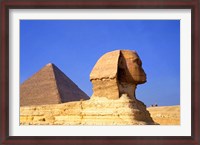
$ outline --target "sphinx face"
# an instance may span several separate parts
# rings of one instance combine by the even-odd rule
[[[141,84],[146,82],[146,75],[142,67],[142,63],[139,57],[136,52],[128,50],[121,50],[121,52],[119,60],[118,73],[118,77],[119,81],[124,82],[130,83]]]

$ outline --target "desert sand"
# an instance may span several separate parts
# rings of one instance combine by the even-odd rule
[[[151,116],[155,122],[160,124],[161,125],[180,125],[180,106],[178,105],[176,106],[166,106],[150,107],[146,109],[150,112]]]

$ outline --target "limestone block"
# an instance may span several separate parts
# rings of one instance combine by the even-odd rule
[[[106,97],[95,97],[85,101],[70,102],[68,103],[52,105],[47,105],[30,107],[21,107],[19,111],[24,112],[30,109],[30,114],[21,114],[20,119],[20,124],[23,125],[135,125],[139,124],[141,125],[150,124],[154,124],[154,123],[149,113],[145,108],[142,103],[138,102],[135,100],[131,99],[125,94],[116,100],[109,99]],[[39,115],[33,111],[38,112],[39,109],[45,115]],[[53,112],[56,110],[60,113],[55,113],[49,114],[49,112]]]

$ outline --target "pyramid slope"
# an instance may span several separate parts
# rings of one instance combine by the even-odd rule
[[[53,64],[54,72],[55,76],[58,89],[58,90],[60,94],[61,103],[62,102],[79,101],[82,99],[86,100],[90,98],[79,88],[79,87],[58,68],[54,65]]]
[[[20,87],[20,106],[42,105],[49,104],[55,104],[67,102],[72,101],[78,101],[81,99],[89,99],[89,97],[80,89],[61,71],[53,64],[48,64],[40,70],[30,78],[23,83]]]

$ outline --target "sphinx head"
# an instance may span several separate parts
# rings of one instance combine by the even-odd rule
[[[130,98],[134,98],[136,86],[139,84],[145,83],[146,81],[146,75],[142,67],[142,63],[141,60],[138,55],[135,51],[127,50],[117,50],[115,51],[109,52],[105,54],[98,60],[90,74],[90,81],[92,82],[93,86],[93,96],[100,96],[109,98],[114,99],[121,98],[119,97],[123,94],[127,94]]]

